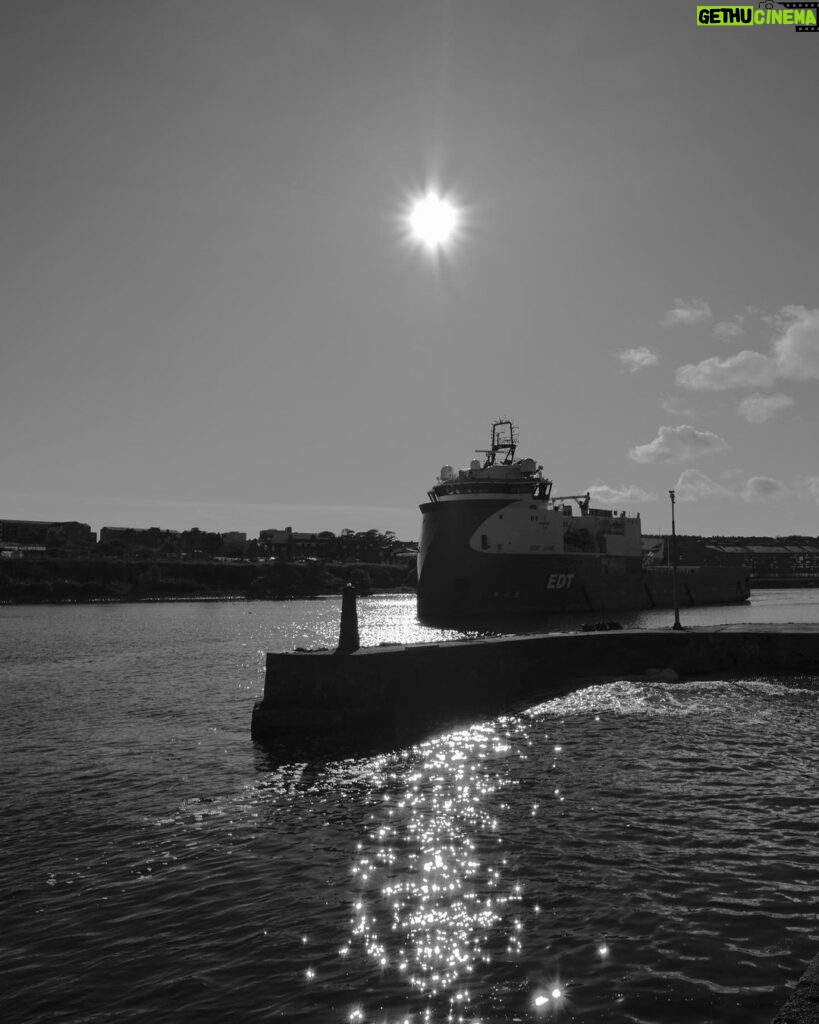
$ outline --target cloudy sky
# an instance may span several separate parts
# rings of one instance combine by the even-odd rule
[[[668,529],[668,489],[676,488],[681,533],[819,535],[819,205],[817,199],[819,36],[783,27],[697,28],[693,1],[624,0],[4,0],[0,58],[0,289],[0,516],[217,530],[378,528],[417,537],[419,504],[443,464],[465,465],[499,415],[519,423],[522,454],[538,458],[560,494],[592,490],[597,500],[642,513],[645,533]],[[435,259],[407,243],[402,217],[410,199],[432,185],[458,201],[464,221],[459,244]]]

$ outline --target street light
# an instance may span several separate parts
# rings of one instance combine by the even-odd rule
[[[672,562],[672,584],[674,615],[674,622],[673,629],[678,630],[682,630],[683,628],[680,622],[677,582],[677,558],[676,543],[675,520],[675,490],[669,490],[671,503],[672,523],[672,548],[671,552]]]

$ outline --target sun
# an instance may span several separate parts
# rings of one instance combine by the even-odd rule
[[[462,224],[462,213],[458,206],[452,199],[431,189],[420,197],[415,198],[410,201],[406,215],[406,225],[410,239],[432,254],[447,250],[457,241]]]

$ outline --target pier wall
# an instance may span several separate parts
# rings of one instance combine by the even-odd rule
[[[819,1024],[819,955],[808,964],[807,968],[799,980],[791,996],[773,1020],[771,1024]]]
[[[264,699],[254,708],[252,734],[263,744],[326,738],[378,736],[385,744],[409,742],[425,729],[463,724],[528,700],[544,699],[575,688],[579,678],[622,677],[665,674],[666,678],[699,675],[819,674],[819,627],[729,626],[684,630],[617,630],[595,633],[573,633],[446,642],[439,644],[366,648],[347,655],[324,651],[267,654]]]

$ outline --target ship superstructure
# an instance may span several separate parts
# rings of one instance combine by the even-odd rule
[[[517,458],[518,434],[511,420],[494,421],[490,449],[478,449],[468,468],[457,470],[445,464],[421,509],[423,519],[418,561],[418,612],[428,618],[497,613],[586,610],[602,611],[663,605],[672,602],[669,574],[643,567],[640,517],[591,506],[589,493],[553,497],[551,480],[543,476],[543,467],[530,458]],[[747,600],[748,587],[716,570],[685,567],[689,603]]]

